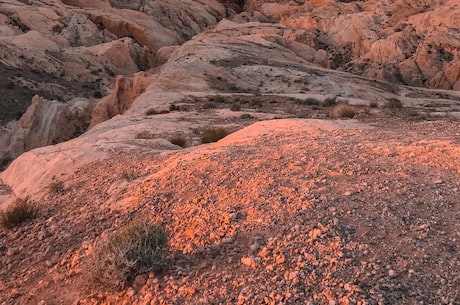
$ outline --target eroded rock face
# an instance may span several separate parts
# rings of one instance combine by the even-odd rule
[[[122,114],[129,109],[136,98],[142,94],[152,81],[150,77],[145,73],[141,72],[131,77],[118,76],[116,80],[115,87],[110,94],[99,101],[91,115],[91,121],[90,128],[117,115]]]
[[[333,69],[338,69],[373,78],[416,86],[447,89],[458,88],[459,84],[460,38],[460,26],[459,22],[460,8],[458,1],[437,1],[436,3],[424,1],[370,1],[360,2],[325,0],[305,1],[266,1],[254,0],[246,2],[246,9],[256,12],[260,12],[271,18],[278,20],[281,24],[297,29],[296,41],[306,44],[316,49],[322,48],[327,51]]]
[[[66,103],[61,103],[57,101],[51,101],[35,96],[25,114],[20,118],[15,127],[12,134],[9,152],[11,157],[15,158],[21,154],[32,149],[52,144],[56,144],[73,138],[85,132],[90,122],[91,114],[92,104],[89,100],[82,98],[76,98]]]
[[[101,104],[95,114],[94,122],[99,122],[124,112],[139,94],[138,89],[131,90],[127,84],[121,84],[120,79],[129,79],[131,75],[139,71],[144,71],[157,66],[156,53],[161,47],[178,45],[235,11],[216,1],[103,1],[66,0],[62,1],[3,1],[0,7],[0,90],[5,90],[0,106],[8,110],[0,114],[0,126],[19,118],[25,111],[35,93],[47,99],[68,102],[78,97],[88,98],[90,105],[105,95],[109,95]],[[11,157],[15,157],[22,152],[32,148],[57,142],[68,139],[70,135],[57,136],[50,130],[38,129],[33,136],[25,135],[20,127],[6,142],[12,142]],[[32,128],[35,123],[50,119],[48,127],[59,126],[50,121],[68,119],[65,111],[55,110],[64,118],[58,119],[53,113],[52,118],[46,119],[42,116],[51,111],[51,104],[57,107],[58,103],[46,102],[46,106],[37,106],[36,97],[31,107],[37,109],[26,114],[18,125],[25,129]],[[88,125],[88,118],[84,117],[80,127]],[[10,149],[2,144],[1,151]],[[113,101],[114,105],[108,105],[107,99]],[[68,134],[79,134],[71,130]],[[147,85],[142,85],[141,93]],[[116,81],[117,74],[122,76]],[[137,81],[133,81],[136,88]]]
[[[102,1],[67,0],[65,1],[37,1],[29,2],[7,1],[0,4],[0,56],[3,65],[23,71],[22,75],[7,75],[8,80],[15,84],[15,89],[27,88],[42,96],[65,101],[78,96],[99,98],[110,92],[116,75],[128,76],[139,71],[155,67],[155,53],[160,47],[180,44],[231,13],[223,4],[215,0],[197,1]],[[73,91],[70,85],[65,90],[61,90],[62,80],[79,83],[80,88]],[[30,96],[18,101],[25,104],[30,103]],[[27,72],[46,74],[35,77]]]

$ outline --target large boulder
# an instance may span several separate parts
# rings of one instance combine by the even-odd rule
[[[92,103],[86,99],[80,98],[74,99],[67,103],[61,103],[57,101],[51,101],[35,96],[26,112],[18,121],[11,137],[10,152],[10,156],[14,158],[25,152],[35,148],[58,143],[71,139],[85,132],[90,122]]]

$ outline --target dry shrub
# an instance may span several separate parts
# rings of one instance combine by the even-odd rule
[[[133,181],[139,177],[135,170],[131,169],[127,169],[122,172],[120,178],[129,181]]]
[[[61,194],[65,193],[65,186],[63,181],[54,181],[56,182],[52,182],[49,186],[50,193],[55,194]]]
[[[28,220],[35,218],[37,214],[37,209],[34,205],[30,200],[26,198],[27,199],[18,199],[3,212],[0,213],[0,221],[1,225],[5,227],[10,229],[15,227]]]
[[[353,118],[358,112],[356,108],[354,106],[346,104],[340,104],[336,106],[335,106],[332,112],[333,117],[338,118]]]
[[[173,144],[181,147],[184,148],[187,146],[187,142],[185,137],[180,135],[177,135],[170,139],[170,142]]]
[[[247,113],[245,113],[241,115],[240,118],[244,120],[252,119],[255,118],[251,115]]]
[[[378,108],[378,104],[379,106],[378,102],[374,101],[373,101],[371,102],[370,102],[369,106],[372,108]]]
[[[178,105],[172,104],[169,106],[169,111],[179,111],[180,109],[180,107]]]
[[[322,106],[325,107],[329,107],[336,106],[337,104],[337,97],[328,97],[323,101]]]
[[[208,103],[205,103],[202,105],[202,109],[216,109],[217,107],[217,105],[211,102],[206,102]]]
[[[114,291],[123,289],[127,287],[137,275],[153,271],[158,271],[167,266],[168,238],[166,231],[159,225],[146,221],[136,220],[131,223],[119,229],[107,237],[99,241],[96,245],[87,262],[87,268],[89,279],[94,286],[103,290]]]
[[[224,128],[220,127],[211,127],[213,128],[208,128],[204,129],[202,134],[201,137],[201,143],[205,144],[206,143],[216,142],[221,139],[228,135],[230,132]]]
[[[295,104],[305,106],[320,105],[321,103],[318,99],[310,97],[303,100],[299,99],[295,101]]]
[[[230,110],[233,111],[240,111],[241,109],[241,107],[239,103],[235,103],[231,105]]]
[[[399,99],[393,98],[391,98],[387,100],[385,104],[385,108],[394,109],[398,109],[403,107],[402,104],[402,103]]]
[[[166,109],[162,110],[150,109],[146,111],[145,114],[146,115],[148,116],[161,114],[165,114],[171,112],[168,110],[164,110]]]

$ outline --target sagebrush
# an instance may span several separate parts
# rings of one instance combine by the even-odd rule
[[[26,198],[27,199],[18,199],[12,204],[4,211],[0,213],[0,221],[1,225],[5,227],[10,229],[15,227],[19,225],[28,220],[32,219],[36,217],[38,211],[35,205],[30,200]]]
[[[65,193],[65,186],[63,181],[54,181],[49,185],[49,189],[52,194],[61,194]]]
[[[220,127],[211,127],[203,130],[203,132],[201,136],[201,143],[207,143],[216,142],[221,139],[228,135],[230,132],[224,128]]]
[[[149,272],[162,270],[167,264],[168,242],[168,237],[167,233],[160,225],[143,220],[137,220],[119,229],[107,237],[99,241],[94,248],[93,252],[88,258],[87,268],[90,279],[93,285],[104,290],[114,291],[126,288],[137,275]]]
[[[357,108],[354,106],[346,104],[340,104],[336,106],[335,106],[332,112],[333,117],[338,118],[353,118],[358,112]]]
[[[185,137],[181,135],[177,135],[170,139],[170,142],[173,144],[181,147],[184,148],[187,146],[187,141]]]

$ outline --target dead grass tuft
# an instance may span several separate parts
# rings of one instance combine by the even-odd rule
[[[310,97],[309,98],[303,99],[297,99],[295,102],[295,104],[303,106],[305,106],[320,105],[321,103],[318,99]]]
[[[399,99],[393,98],[391,98],[387,100],[384,106],[386,107],[384,108],[394,109],[398,109],[403,107],[402,103]]]
[[[332,111],[332,116],[336,118],[353,118],[358,112],[358,111],[355,106],[350,105],[346,104],[340,104],[336,106],[335,106]]]
[[[173,144],[181,147],[184,148],[187,146],[187,141],[185,137],[181,135],[177,135],[170,139],[170,142]]]
[[[230,132],[224,128],[220,127],[210,127],[212,128],[207,128],[203,130],[201,137],[201,143],[205,144],[206,143],[216,142],[221,139],[228,135]]]
[[[167,266],[168,238],[166,231],[157,224],[146,221],[136,220],[131,223],[117,230],[106,238],[99,241],[96,245],[92,253],[88,258],[87,265],[87,271],[90,281],[96,288],[110,291],[114,291],[126,288],[137,275],[153,271],[158,271]]]
[[[65,193],[65,186],[63,181],[54,181],[56,182],[52,182],[49,186],[49,189],[50,193],[55,194],[61,194]]]
[[[30,200],[26,198],[27,199],[18,199],[3,212],[0,213],[0,222],[2,226],[9,229],[13,228],[19,225],[28,220],[35,218],[37,214],[37,209],[34,205]]]

